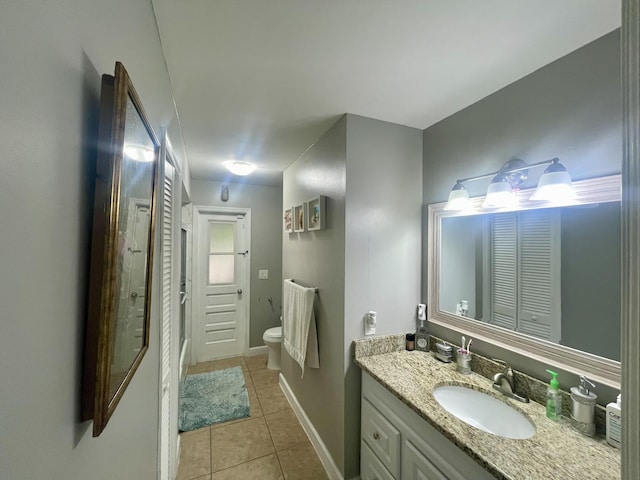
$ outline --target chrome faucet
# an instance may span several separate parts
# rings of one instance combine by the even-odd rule
[[[529,399],[527,395],[522,396],[515,393],[514,373],[510,366],[504,361],[494,358],[493,360],[503,365],[506,369],[502,372],[496,373],[493,378],[493,388],[497,390],[506,396],[524,403],[529,403]]]

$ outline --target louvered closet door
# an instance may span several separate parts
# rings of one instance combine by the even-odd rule
[[[492,216],[490,233],[491,237],[490,246],[491,263],[490,276],[490,292],[491,310],[490,323],[512,330],[516,330],[517,300],[517,254],[516,231],[516,218],[515,213],[501,213]]]
[[[164,183],[162,205],[162,309],[161,360],[161,411],[160,444],[161,480],[169,479],[172,475],[171,439],[173,430],[172,426],[171,393],[172,384],[171,380],[172,340],[172,323],[173,297],[172,292],[174,272],[173,267],[173,261],[174,191],[175,170],[169,162],[164,161]]]
[[[560,275],[560,209],[544,209],[523,212],[519,213],[518,234],[519,267],[518,272],[518,331],[527,334],[555,342],[559,342],[561,334]]]

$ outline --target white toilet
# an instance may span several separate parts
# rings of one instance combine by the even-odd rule
[[[282,332],[282,327],[280,326],[268,329],[264,332],[263,337],[264,344],[269,348],[267,368],[273,370],[281,370],[281,354]]]

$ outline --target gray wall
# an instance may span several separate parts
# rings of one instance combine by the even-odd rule
[[[621,172],[621,136],[619,31],[614,31],[445,119],[424,131],[423,204],[445,201],[456,179],[495,171],[507,160],[516,157],[531,163],[558,156],[575,180]],[[483,343],[473,341],[477,352],[509,360],[516,368],[546,379],[545,366]],[[431,332],[455,342],[459,335],[448,329],[430,325]],[[481,181],[467,183],[471,196],[484,194],[488,183]],[[427,295],[427,270],[426,242],[423,243],[423,300]],[[563,389],[576,383],[571,375],[561,375],[561,385]],[[610,329],[619,328],[618,318],[611,318]],[[530,184],[534,184],[541,172],[532,172]],[[426,212],[425,208],[424,231],[426,236]]]
[[[320,369],[305,369],[304,378],[300,379],[300,368],[282,348],[282,372],[296,397],[328,449],[339,469],[344,470],[344,360],[343,347],[345,339],[344,327],[345,203],[346,171],[346,117],[342,118],[285,171],[283,179],[283,203],[287,206],[293,206],[321,194],[326,196],[326,216],[327,228],[319,231],[300,233],[283,233],[283,278],[294,278],[302,284],[319,288],[315,308],[318,337]]]
[[[202,180],[191,180],[191,199],[194,205],[251,208],[251,219],[250,312],[250,347],[264,346],[262,338],[264,331],[269,328],[280,325],[282,289],[282,187],[267,186],[242,183],[226,183],[229,188],[229,199],[226,203],[220,200],[222,182]],[[269,278],[265,280],[258,279],[258,272],[261,268],[269,270]],[[269,296],[273,301],[273,307],[268,301]]]
[[[346,479],[354,478],[359,471],[360,397],[360,371],[352,362],[351,345],[353,340],[363,337],[363,315],[371,309],[378,313],[377,335],[415,330],[416,306],[419,298],[420,256],[421,147],[423,134],[420,130],[347,114],[284,172],[284,205],[294,205],[319,194],[326,195],[328,228],[324,231],[284,235],[283,250],[284,278],[297,278],[303,284],[318,286],[320,290],[316,303],[321,369],[306,369],[304,378],[300,379],[300,368],[283,352],[283,374]]]
[[[55,2],[3,2],[0,35],[0,61],[3,67],[0,93],[1,141],[4,156],[0,162],[0,196],[2,232],[0,241],[0,301],[2,316],[0,331],[0,383],[3,389],[0,404],[0,479],[157,479],[158,415],[159,276],[154,276],[150,348],[103,433],[96,439],[91,437],[91,422],[79,422],[89,250],[93,200],[100,77],[104,73],[113,74],[116,59],[124,62],[157,134],[163,124],[172,132],[177,131],[169,83],[150,1],[115,0],[107,2],[81,2],[62,0]],[[171,134],[178,159],[182,160],[182,138],[177,134]]]
[[[359,472],[360,398],[360,370],[352,362],[351,344],[353,340],[364,337],[363,317],[369,309],[377,312],[376,336],[416,330],[417,308],[420,296],[420,256],[421,242],[420,219],[421,212],[422,132],[417,129],[349,114],[347,118],[347,181],[345,267],[345,340],[344,349],[345,381],[345,478],[352,478]]]

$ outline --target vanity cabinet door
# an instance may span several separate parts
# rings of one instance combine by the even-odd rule
[[[381,462],[395,478],[399,478],[401,436],[399,430],[379,411],[365,398],[362,402],[361,423],[361,433],[362,439],[371,449]]]
[[[362,480],[394,480],[394,478],[388,470],[386,469],[364,441],[361,444],[361,471],[360,475]]]
[[[402,480],[448,480],[433,463],[431,463],[411,441],[405,440],[402,446]]]

